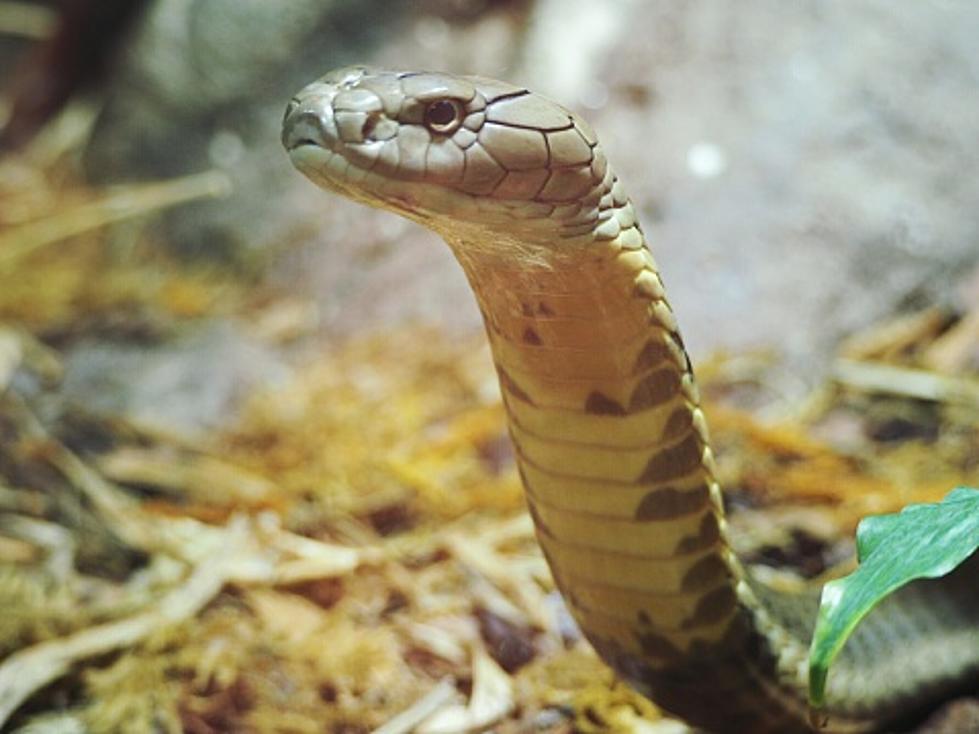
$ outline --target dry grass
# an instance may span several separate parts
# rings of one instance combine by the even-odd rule
[[[231,731],[336,732],[399,731],[426,717],[421,731],[456,731],[497,722],[497,731],[671,731],[652,706],[612,679],[568,621],[533,538],[509,448],[494,375],[483,342],[452,342],[435,331],[404,330],[331,346],[298,367],[289,385],[251,397],[237,428],[205,439],[156,433],[126,421],[51,408],[61,368],[60,349],[82,335],[160,342],[203,317],[253,321],[258,309],[302,314],[304,306],[281,294],[261,292],[226,275],[173,262],[134,225],[105,226],[107,219],[0,261],[0,622],[0,721],[91,731]],[[738,408],[764,372],[730,368],[737,360],[716,360],[702,370],[724,480],[733,492],[741,550],[764,563],[774,554],[816,576],[845,556],[846,537],[861,515],[941,496],[953,485],[979,480],[979,404],[967,398],[977,382],[967,339],[955,330],[973,329],[977,312],[907,321],[849,344],[850,371],[801,405],[780,405],[781,419],[764,419]],[[72,228],[56,222],[126,192],[95,192],[60,181],[24,162],[0,162],[0,242],[35,242],[36,232]],[[927,401],[901,394],[904,381],[866,386],[880,363],[923,371],[964,399]],[[67,418],[98,431],[97,442],[65,427]],[[793,533],[759,520],[777,516],[791,523]]]

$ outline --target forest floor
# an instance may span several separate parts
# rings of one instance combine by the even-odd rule
[[[264,278],[175,261],[134,218],[176,201],[213,193],[221,182],[193,179],[143,187],[91,190],[65,178],[57,165],[10,158],[0,162],[0,698],[0,722],[25,731],[449,732],[493,726],[497,732],[680,732],[686,729],[614,679],[579,634],[556,593],[525,510],[489,355],[483,339],[450,337],[432,326],[399,327],[324,345],[317,333],[316,303]],[[853,566],[853,530],[861,517],[940,498],[956,485],[979,484],[979,280],[975,279],[971,311],[934,304],[895,316],[840,343],[827,378],[803,399],[769,381],[775,357],[766,352],[718,354],[697,364],[738,553],[774,583],[820,580]],[[974,699],[953,703],[919,731],[952,731],[977,710]]]

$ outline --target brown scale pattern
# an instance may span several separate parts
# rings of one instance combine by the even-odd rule
[[[651,453],[643,471],[634,481],[650,486],[634,509],[633,520],[641,522],[661,522],[675,519],[680,516],[698,512],[702,515],[697,533],[680,539],[668,552],[683,555],[712,548],[720,538],[719,526],[712,512],[703,512],[709,505],[709,490],[706,480],[689,490],[680,490],[668,485],[669,481],[701,470],[702,442],[693,429],[691,410],[688,406],[671,409],[659,444],[652,442]],[[679,348],[674,350],[667,346],[667,340],[640,338],[641,346],[632,361],[632,373],[650,371],[633,387],[627,407],[598,391],[590,392],[581,407],[582,414],[598,416],[622,416],[651,409],[675,397],[681,390],[680,372],[687,368],[687,360],[680,341],[670,333],[670,337]],[[681,590],[699,590],[728,576],[726,565],[715,555],[709,554],[690,568],[679,582]],[[532,501],[534,519],[542,535],[547,536],[545,547],[577,542],[588,538],[562,540]],[[515,386],[509,374],[513,367],[503,370],[502,382],[505,393],[518,400],[534,400],[532,391]],[[712,616],[701,608],[688,618],[688,630],[706,621],[723,622],[722,615],[716,614],[723,604],[711,603]],[[524,347],[544,347],[539,331],[535,330],[538,340],[521,339]],[[733,599],[735,593],[728,587],[723,587],[711,600],[718,598]],[[514,439],[523,467],[526,463],[519,437],[515,435]],[[523,318],[532,319],[534,315],[531,309],[521,308]],[[649,300],[645,293],[639,289],[632,297]],[[496,331],[496,338],[511,341],[506,334]],[[524,480],[533,497],[533,491],[524,471]],[[643,633],[648,641],[651,631],[647,629]],[[672,446],[662,446],[675,440]],[[557,559],[550,551],[552,561]]]
[[[655,264],[622,183],[612,172],[591,128],[573,113],[517,86],[477,77],[344,68],[301,91],[288,110],[284,138],[296,165],[319,184],[418,220],[442,234],[465,267],[484,314],[521,471],[542,548],[558,584],[599,655],[662,707],[715,731],[790,732],[807,730],[795,669],[812,616],[811,605],[799,596],[785,598],[750,581],[729,553],[707,431],[689,361]],[[954,636],[976,629],[975,564],[945,579],[912,586],[884,605],[889,613],[870,617],[845,651],[836,671],[853,690],[838,686],[839,714],[865,715],[879,724],[932,699],[952,681],[975,684],[979,662]],[[880,686],[894,667],[887,651],[897,625],[920,664],[898,672],[895,685]],[[430,105],[445,103],[455,112],[440,122],[427,119]],[[935,642],[943,644],[941,660],[932,660]]]

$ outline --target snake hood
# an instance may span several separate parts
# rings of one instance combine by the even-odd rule
[[[354,66],[333,71],[300,91],[288,104],[281,137],[295,166],[318,185],[367,204],[392,210],[455,238],[473,228],[469,242],[484,242],[488,231],[499,233],[501,223],[512,236],[506,244],[526,250],[533,242],[551,248],[556,241],[591,239],[598,222],[611,216],[612,197],[607,162],[591,127],[571,110],[521,87],[478,76],[461,76],[424,72],[393,72]]]

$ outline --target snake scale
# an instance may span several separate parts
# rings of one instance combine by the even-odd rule
[[[484,318],[526,496],[541,547],[568,606],[595,650],[617,673],[660,706],[697,726],[716,732],[808,732],[806,656],[818,595],[777,592],[753,580],[732,552],[707,427],[687,353],[636,212],[589,125],[576,114],[521,87],[480,77],[378,70],[359,66],[338,69],[306,87],[288,104],[282,138],[295,167],[320,186],[369,205],[392,210],[441,234],[464,269]],[[860,626],[831,673],[828,688],[830,724],[836,731],[885,729],[962,690],[979,689],[979,588],[976,558],[945,579],[912,583],[883,604]]]

